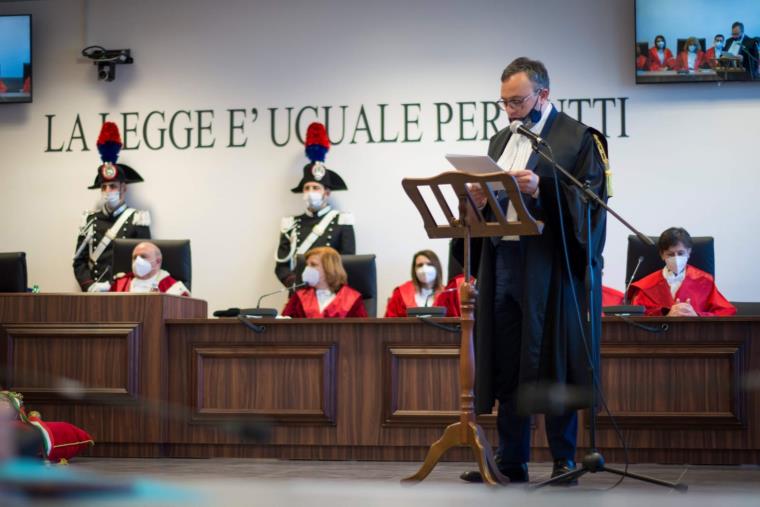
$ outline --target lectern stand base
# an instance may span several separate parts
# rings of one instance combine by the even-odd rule
[[[489,485],[508,484],[510,479],[500,473],[495,463],[491,448],[481,427],[473,422],[464,423],[460,421],[448,426],[441,438],[432,444],[424,462],[415,474],[402,480],[404,483],[419,482],[426,478],[446,451],[453,447],[468,446],[472,450],[484,482]]]

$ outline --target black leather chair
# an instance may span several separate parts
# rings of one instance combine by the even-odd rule
[[[737,310],[736,316],[760,316],[760,302],[736,302],[732,301],[731,304],[735,306]]]
[[[12,252],[8,253],[0,253],[0,292],[6,293],[23,292],[27,292],[27,270],[25,252]]]
[[[636,43],[642,56],[648,57],[649,51],[649,43],[647,42],[638,42]]]
[[[626,283],[630,280],[640,256],[644,258],[633,280],[638,280],[664,267],[664,263],[660,257],[656,244],[658,239],[657,235],[648,237],[654,241],[655,246],[646,245],[636,235],[628,235],[628,242],[626,276]],[[692,237],[693,247],[689,260],[689,264],[715,276],[714,237]]]
[[[373,318],[377,316],[377,289],[376,256],[373,254],[365,254],[361,255],[341,255],[342,263],[346,272],[348,285],[354,289],[361,293],[362,297],[368,316]],[[297,283],[301,283],[301,274],[305,266],[304,257],[299,254],[296,265]]]
[[[148,240],[157,246],[162,251],[162,268],[170,273],[172,277],[184,283],[188,290],[192,290],[191,284],[192,274],[191,249],[190,240],[186,239],[180,240],[153,240]],[[121,272],[126,273],[132,271],[132,253],[136,245],[147,240],[141,239],[116,239],[113,243],[113,252],[112,273],[116,274]]]
[[[373,317],[377,317],[377,288],[376,257],[373,253],[363,255],[342,255],[342,262],[348,278],[348,285],[354,289],[361,293],[368,316]]]

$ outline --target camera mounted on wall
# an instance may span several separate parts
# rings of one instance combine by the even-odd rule
[[[131,49],[121,49],[109,50],[97,45],[85,47],[81,52],[82,56],[93,60],[93,64],[97,66],[98,72],[98,79],[109,82],[115,80],[115,69],[117,64],[132,64],[134,60],[131,56]]]

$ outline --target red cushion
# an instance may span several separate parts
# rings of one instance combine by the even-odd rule
[[[54,422],[42,421],[37,418],[30,417],[30,422],[36,426],[43,432],[45,440],[44,453],[47,459],[54,462],[58,462],[62,459],[68,460],[94,444],[92,437],[85,431],[72,424],[65,422]]]

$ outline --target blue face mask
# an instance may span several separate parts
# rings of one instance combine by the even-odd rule
[[[533,106],[530,111],[527,115],[521,118],[515,118],[515,120],[520,120],[528,128],[534,125],[540,121],[542,114],[540,109],[536,109],[539,99],[538,94]]]

